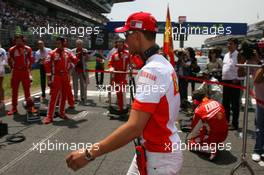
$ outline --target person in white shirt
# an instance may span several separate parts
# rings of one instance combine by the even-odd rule
[[[0,45],[0,110],[4,109],[4,96],[3,81],[5,73],[5,65],[7,65],[7,55],[5,49],[1,48],[1,43]]]
[[[241,78],[238,77],[238,67],[235,66],[238,62],[238,53],[237,49],[238,45],[238,40],[234,38],[230,38],[227,45],[229,53],[225,54],[223,61],[222,76],[222,81],[225,83],[241,86]],[[223,101],[222,103],[225,109],[225,111],[228,122],[230,121],[230,110],[232,110],[232,124],[229,129],[232,130],[237,130],[239,126],[239,121],[240,101],[240,89],[236,88],[233,88],[225,86],[223,88]]]
[[[158,30],[156,19],[149,13],[143,12],[139,12],[131,15],[128,19],[124,27],[118,28],[114,31],[125,33],[126,40],[131,54],[139,54],[146,64],[139,70],[136,80],[137,89],[134,102],[130,113],[129,120],[107,137],[96,144],[94,144],[90,150],[78,150],[71,153],[67,156],[66,160],[68,167],[76,171],[89,163],[96,158],[119,148],[127,144],[134,139],[140,137],[141,144],[137,146],[138,154],[136,154],[128,171],[127,175],[137,174],[146,175],[178,175],[183,162],[183,155],[179,147],[180,140],[177,129],[175,125],[176,120],[179,114],[180,102],[180,98],[177,75],[169,61],[159,54],[159,48],[155,43],[156,34]],[[136,159],[136,158],[138,158],[138,165]]]
[[[42,98],[42,101],[46,101],[46,92],[45,94],[46,88],[46,74],[44,66],[44,62],[48,55],[51,51],[51,49],[50,48],[46,48],[43,41],[41,40],[40,39],[37,43],[37,45],[39,49],[35,54],[35,62],[40,64],[40,77],[42,96],[41,94]]]

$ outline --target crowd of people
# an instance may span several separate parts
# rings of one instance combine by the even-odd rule
[[[33,27],[42,26],[47,26],[48,24],[51,26],[77,26],[81,24],[72,19],[62,19],[55,16],[40,14],[39,12],[35,11],[30,11],[20,7],[19,8],[10,3],[0,0],[0,21],[2,28],[6,28],[12,26],[22,26],[22,30],[25,31],[32,30]],[[100,16],[99,14],[95,14],[95,12],[91,12],[93,16],[95,15]]]
[[[225,116],[229,125],[229,130],[239,130],[239,119],[242,102],[243,90],[240,89],[245,83],[245,69],[236,67],[236,64],[249,64],[262,65],[262,67],[251,69],[250,76],[251,81],[250,90],[255,89],[256,109],[255,107],[256,117],[256,142],[254,150],[254,154],[252,154],[252,159],[255,161],[259,161],[264,156],[263,147],[264,143],[263,141],[264,135],[263,118],[264,96],[263,92],[264,84],[263,74],[264,68],[263,69],[264,49],[264,40],[256,41],[245,41],[240,43],[236,38],[230,38],[227,43],[228,52],[223,57],[221,54],[221,50],[217,47],[209,48],[208,57],[209,61],[202,72],[202,77],[198,77],[207,80],[194,91],[193,87],[191,88],[193,93],[195,94],[199,92],[216,101],[222,104],[225,112]],[[181,96],[181,105],[182,109],[186,109],[188,106],[186,103],[188,95],[188,86],[189,82],[193,83],[193,80],[188,80],[188,77],[195,77],[194,74],[198,72],[197,66],[197,61],[193,58],[190,55],[192,49],[188,48],[186,49],[180,49],[175,51],[176,56],[178,57],[178,61],[176,63],[176,71],[179,77],[179,88]],[[248,109],[252,108],[252,98],[249,98]],[[225,85],[221,86],[217,83],[214,84],[214,82],[224,83]]]
[[[73,7],[78,10],[84,13],[88,14],[92,16],[96,16],[96,17],[101,19],[104,22],[109,20],[106,17],[99,13],[95,10],[86,4],[91,3],[86,1],[82,1],[66,0],[59,0],[59,2],[61,2],[71,7]],[[106,3],[105,1],[105,4],[101,4],[101,5],[105,5]],[[111,5],[113,4],[109,3],[107,4]],[[100,3],[99,1],[98,3]]]

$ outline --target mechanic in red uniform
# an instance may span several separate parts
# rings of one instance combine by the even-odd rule
[[[31,82],[30,77],[31,73],[31,66],[33,63],[32,49],[29,46],[25,45],[25,41],[23,36],[21,35],[16,35],[14,40],[15,42],[15,46],[11,47],[9,51],[8,63],[12,71],[11,77],[12,99],[12,107],[10,111],[8,111],[8,115],[12,115],[17,112],[18,95],[18,91],[20,82],[22,82],[22,84],[24,92],[25,99],[27,103],[27,107],[29,112],[35,112],[33,101],[32,101],[30,93],[30,86]]]
[[[217,145],[225,140],[228,134],[228,123],[226,119],[225,114],[224,107],[218,102],[212,99],[206,97],[205,93],[196,90],[193,94],[193,104],[195,108],[191,129],[192,128],[191,132],[188,136],[188,144],[190,149],[194,151],[209,152],[210,154],[210,160],[212,160],[216,157],[217,153]],[[193,146],[196,144],[205,145],[205,144],[209,145],[211,150],[195,150]]]
[[[130,55],[126,49],[125,50],[124,42],[123,40],[119,40],[116,42],[117,50],[117,51],[113,53],[113,54],[110,59],[108,66],[110,71],[120,71],[125,72],[128,70],[128,66],[130,61]],[[124,99],[125,95],[123,93],[124,88],[127,83],[126,76],[128,75],[121,73],[113,73],[113,76],[111,84],[115,84],[116,86],[116,92],[118,103],[119,109],[122,114],[123,111],[124,103]]]
[[[67,99],[69,107],[66,109],[66,113],[67,112],[71,113],[75,111],[75,102],[74,97],[72,91],[72,87],[70,81],[69,82],[69,87],[71,88],[68,88]],[[71,49],[68,48],[68,40],[66,37],[65,40],[64,46],[67,51],[72,53]],[[69,69],[74,69],[75,65],[73,64],[71,64]],[[70,76],[70,71],[69,74]]]
[[[69,81],[70,81],[69,70],[70,65],[72,62],[75,66],[76,65],[78,60],[76,58],[73,54],[64,47],[65,42],[65,38],[61,37],[57,37],[56,42],[57,48],[51,52],[50,53],[46,61],[45,60],[45,65],[46,73],[48,77],[48,83],[50,87],[51,90],[50,95],[51,95],[48,109],[48,113],[46,117],[44,118],[43,123],[46,124],[53,122],[53,118],[56,102],[59,98],[60,100],[60,118],[64,119],[68,119],[68,118],[65,114],[65,105],[70,86]],[[60,99],[59,97],[60,94]]]
[[[140,69],[144,66],[144,62],[143,62],[141,57],[140,56],[135,54],[136,55],[131,55],[130,59],[131,57],[131,62],[130,62],[132,65],[133,69],[139,70]]]

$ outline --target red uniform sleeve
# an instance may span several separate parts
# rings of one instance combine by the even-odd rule
[[[9,52],[8,60],[8,64],[12,70],[13,67],[13,63],[14,55],[14,49],[13,48],[15,47],[11,47],[10,49],[9,47],[8,54]]]
[[[47,76],[51,76],[52,70],[52,62],[53,52],[51,52],[47,55],[49,56],[45,59],[44,64],[44,66],[46,73]]]
[[[29,63],[29,68],[31,68],[31,67],[34,62],[34,60],[32,50],[29,46],[28,49],[28,53],[30,64]]]
[[[108,63],[108,67],[110,68],[113,67],[113,62],[115,54],[112,54],[112,55]]]
[[[70,61],[75,65],[78,63],[78,58],[72,53],[70,52],[68,53]]]

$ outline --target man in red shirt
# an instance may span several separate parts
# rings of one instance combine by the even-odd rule
[[[78,60],[76,58],[69,50],[65,49],[64,45],[65,41],[65,38],[61,37],[57,37],[56,42],[57,48],[51,52],[50,53],[45,63],[46,74],[48,77],[48,86],[49,84],[51,90],[50,95],[50,99],[47,116],[44,118],[43,123],[46,124],[53,122],[53,118],[55,107],[56,102],[60,94],[60,117],[63,119],[68,119],[68,118],[65,114],[65,106],[67,95],[69,88],[71,88],[70,85],[69,80],[70,82],[69,71],[70,65],[72,62],[75,66],[76,65]]]
[[[31,66],[33,63],[32,49],[29,46],[25,45],[24,37],[21,35],[17,35],[14,40],[15,42],[15,46],[11,47],[9,51],[8,63],[12,71],[11,77],[12,99],[12,108],[9,112],[8,110],[8,115],[12,115],[17,112],[18,95],[18,91],[20,82],[22,82],[25,98],[27,105],[28,111],[33,112],[35,112],[33,101],[32,101],[30,93],[30,86],[31,82],[30,77]]]
[[[113,54],[111,57],[108,65],[110,69],[110,71],[120,71],[125,72],[127,71],[130,57],[130,55],[127,50],[126,50],[124,45],[124,41],[120,40],[116,42],[117,51],[113,53]],[[113,76],[111,84],[117,84],[115,91],[116,89],[116,91],[119,109],[122,114],[123,111],[125,94],[123,94],[123,91],[126,84],[127,84],[126,75],[125,73],[113,73]]]
[[[195,108],[192,124],[192,130],[188,137],[188,145],[191,150],[196,151],[207,152],[211,153],[210,160],[214,159],[217,153],[217,145],[225,140],[228,134],[228,124],[225,115],[225,111],[223,106],[218,102],[212,99],[206,97],[205,93],[198,91],[194,91],[193,96],[193,104]],[[197,150],[197,146],[205,146],[208,145],[211,150]]]

